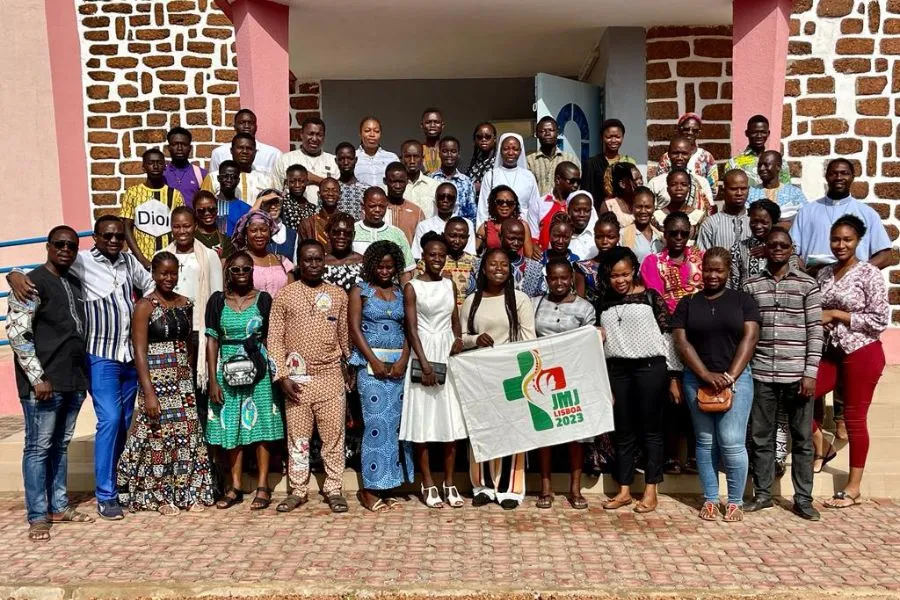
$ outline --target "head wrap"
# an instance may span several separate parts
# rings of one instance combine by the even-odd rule
[[[701,117],[697,114],[692,112],[688,112],[680,116],[677,122],[677,126],[679,127],[686,121],[692,119],[696,120],[702,127],[702,121]]]
[[[503,166],[502,147],[505,140],[509,138],[515,138],[519,143],[521,151],[518,158],[516,168],[519,168],[527,170],[524,141],[521,135],[514,133],[503,133],[500,137],[497,143],[494,164],[494,169],[497,170],[507,168]]]
[[[256,222],[262,222],[266,224],[270,232],[270,236],[274,236],[279,230],[278,226],[268,213],[261,210],[253,210],[250,211],[241,217],[236,224],[232,238],[232,242],[236,250],[242,250],[247,248],[246,232],[250,224]]]

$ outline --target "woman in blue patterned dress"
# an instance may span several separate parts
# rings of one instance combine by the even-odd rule
[[[353,288],[349,297],[349,322],[351,339],[355,347],[350,363],[358,369],[357,384],[361,399],[364,428],[361,458],[362,489],[360,499],[365,508],[375,512],[391,508],[399,502],[395,498],[386,498],[384,492],[400,486],[405,481],[413,481],[413,460],[410,446],[399,439],[404,381],[409,355],[409,348],[404,336],[404,298],[397,279],[405,262],[400,248],[391,241],[377,241],[366,250],[363,262],[363,281]]]

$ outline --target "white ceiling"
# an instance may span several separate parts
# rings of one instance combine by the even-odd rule
[[[529,77],[539,72],[567,75],[577,74],[607,26],[694,25],[718,25],[732,22],[731,0],[448,0],[441,5],[429,0],[277,0],[291,7],[291,68],[298,79],[403,79],[483,77]]]

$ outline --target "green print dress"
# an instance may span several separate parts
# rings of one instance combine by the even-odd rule
[[[226,384],[223,378],[222,367],[224,362],[235,355],[244,353],[243,347],[240,342],[252,336],[256,337],[264,356],[268,357],[262,344],[265,340],[271,302],[270,296],[264,292],[259,292],[251,305],[239,312],[234,310],[225,303],[221,292],[215,292],[207,305],[206,335],[219,341],[219,355],[217,363],[216,379],[223,392],[223,405],[210,401],[208,425],[206,431],[208,443],[228,449],[246,446],[259,442],[280,440],[284,438],[284,423],[280,406],[274,399],[271,377],[268,373],[260,382],[252,386],[232,387]]]

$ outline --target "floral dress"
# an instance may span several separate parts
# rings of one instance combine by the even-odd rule
[[[404,379],[378,379],[368,373],[366,357],[355,347],[349,363],[358,368],[357,385],[361,399],[364,430],[361,458],[361,474],[364,488],[374,490],[385,490],[398,487],[405,481],[412,482],[414,473],[411,446],[399,440],[400,426],[403,401]],[[404,326],[404,301],[402,293],[398,288],[389,302],[377,296],[375,288],[363,281],[359,285],[363,300],[361,330],[372,350],[401,350],[405,342]]]
[[[193,305],[189,302],[183,307],[166,308],[152,298],[153,309],[149,318],[147,360],[150,379],[160,406],[159,419],[150,419],[144,410],[144,392],[139,386],[138,413],[119,462],[118,471],[119,502],[131,511],[156,510],[165,505],[188,508],[196,504],[211,505],[215,499],[210,463],[198,416],[188,345],[193,323]]]

